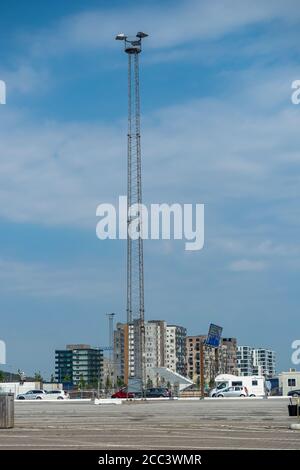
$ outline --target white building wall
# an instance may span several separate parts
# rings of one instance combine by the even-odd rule
[[[176,372],[176,327],[174,326],[167,326],[166,329],[166,340],[165,355],[166,353],[165,359],[166,367],[173,371],[174,372]]]
[[[268,349],[262,348],[254,348],[247,346],[237,346],[237,364],[239,375],[243,376],[256,375],[263,375],[266,377],[273,377],[276,373],[276,356],[274,351]]]
[[[298,371],[290,371],[286,372],[283,372],[279,374],[279,386],[282,392],[282,395],[286,396],[290,391],[295,390],[300,390],[300,372]]]

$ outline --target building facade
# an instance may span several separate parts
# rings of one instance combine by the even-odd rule
[[[166,328],[165,355],[165,366],[171,370],[183,376],[187,375],[186,374],[186,337],[187,331],[184,327],[176,325],[168,325]]]
[[[237,349],[237,359],[238,375],[243,376],[248,376],[253,375],[253,363],[252,348],[248,346],[238,346]]]
[[[67,346],[65,350],[55,350],[55,377],[57,382],[70,382],[77,386],[78,384],[94,385],[102,381],[103,359],[103,351],[99,348],[93,348],[89,345],[81,344],[76,344]]]
[[[164,320],[150,320],[144,322],[145,328],[145,366],[147,379],[153,378],[153,369],[161,367],[167,367],[181,375],[185,375],[185,345],[186,329],[177,325],[168,326]],[[140,360],[140,352],[135,350],[135,344],[134,337],[139,331],[138,323],[134,322],[131,326],[123,323],[117,323],[114,335],[114,355],[115,381],[121,380],[127,384],[129,377],[134,377],[135,363]]]
[[[274,351],[269,349],[261,348],[255,348],[247,346],[238,346],[237,351],[238,373],[243,376],[256,375],[262,375],[268,378],[274,377],[276,373],[276,355]]]
[[[274,377],[276,373],[276,359],[275,352],[271,350],[260,348],[256,349],[253,349],[252,356],[253,354],[253,375],[262,375],[267,378]]]
[[[146,375],[149,376],[151,369],[165,366],[165,353],[166,331],[166,322],[159,320],[152,320],[145,323],[145,349],[146,371]]]
[[[114,348],[113,355],[115,383],[122,382],[126,384],[128,383],[129,367],[129,349],[128,345],[129,337],[129,332],[128,325],[123,323],[117,323],[116,328],[114,332]]]
[[[222,373],[235,374],[237,373],[237,361],[236,338],[226,338],[222,339],[219,348],[212,348],[205,345],[206,335],[200,335],[196,336],[187,336],[186,341],[186,367],[187,375],[199,388],[201,384],[201,343],[203,348],[204,380],[204,386],[211,387],[214,382],[215,376]]]
[[[292,392],[294,390],[300,390],[300,372],[295,370],[296,369],[291,369],[287,372],[281,372],[278,377],[279,379],[279,385],[280,391],[283,396],[287,396],[288,392]]]
[[[236,375],[238,374],[237,361],[237,339],[232,337],[228,337],[226,338],[222,338],[222,346],[226,346],[226,354],[224,368],[228,374]]]

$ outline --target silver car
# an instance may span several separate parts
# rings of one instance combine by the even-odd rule
[[[248,396],[248,392],[246,387],[242,386],[230,386],[232,387],[227,387],[223,389],[219,392],[214,395],[217,397],[244,397]]]
[[[44,398],[49,399],[54,399],[60,400],[69,399],[70,397],[69,393],[65,392],[67,391],[59,390],[52,390],[47,392],[47,396]]]
[[[43,390],[30,390],[22,394],[17,395],[16,399],[19,400],[39,400],[47,398],[47,393]]]

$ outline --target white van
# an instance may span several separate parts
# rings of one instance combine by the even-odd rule
[[[266,392],[265,379],[263,376],[236,376],[228,374],[221,374],[215,377],[215,387],[210,391],[209,396],[214,397],[224,389],[230,387],[237,387],[239,386],[247,388],[248,396],[252,397],[261,396],[265,396]]]

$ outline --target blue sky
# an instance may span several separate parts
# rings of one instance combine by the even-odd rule
[[[291,82],[300,78],[299,53],[299,33],[300,13],[297,0],[192,1],[136,2],[128,1],[16,2],[1,2],[0,29],[0,78],[7,83],[7,104],[0,107],[0,303],[1,321],[0,338],[7,343],[7,369],[23,369],[29,374],[39,369],[47,377],[54,369],[54,349],[73,342],[107,345],[107,312],[116,312],[118,322],[125,319],[125,241],[99,241],[95,234],[97,205],[102,202],[115,202],[126,190],[126,58],[114,36],[118,32],[134,33],[142,29],[149,33],[141,59],[142,131],[144,194],[146,202],[196,202],[205,204],[205,248],[197,253],[185,253],[183,242],[149,241],[145,243],[146,316],[185,325],[190,334],[206,333],[210,321],[223,325],[225,336],[236,336],[240,344],[273,348],[278,354],[278,370],[291,368],[291,342],[299,337],[299,278],[300,264],[299,223],[300,107],[291,104]]]

